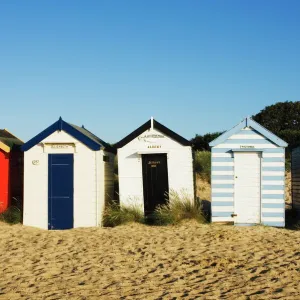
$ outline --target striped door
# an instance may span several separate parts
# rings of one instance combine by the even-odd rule
[[[238,224],[257,224],[261,222],[261,161],[260,154],[256,152],[243,152],[239,153],[235,153],[234,158],[234,169],[235,167],[234,176],[234,214],[236,215],[234,218],[234,222]]]

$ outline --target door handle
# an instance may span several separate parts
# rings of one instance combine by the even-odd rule
[[[236,214],[231,214],[231,217],[236,217],[238,215]]]

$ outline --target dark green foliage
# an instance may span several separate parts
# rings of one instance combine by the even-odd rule
[[[118,225],[124,224],[132,222],[143,223],[145,222],[144,218],[144,214],[139,206],[133,203],[132,205],[128,206],[120,206],[117,202],[113,202],[105,206],[106,207],[103,216],[103,226],[108,227],[114,227]]]
[[[157,225],[162,225],[177,224],[184,220],[195,220],[201,223],[207,223],[207,220],[202,209],[202,205],[200,200],[195,200],[195,201],[183,192],[180,194],[174,191],[170,191],[169,195],[169,199],[167,204],[159,206],[154,213],[154,223]]]
[[[287,101],[285,102],[279,102],[275,104],[266,107],[257,114],[253,116],[253,119],[272,132],[281,138],[289,144],[287,154],[289,158],[291,149],[295,147],[300,145],[300,101],[293,102],[291,101]]]
[[[210,182],[211,172],[211,152],[207,151],[196,151],[194,154],[194,168],[195,172],[199,173],[203,179],[204,179],[208,182]]]
[[[209,143],[221,135],[224,132],[215,132],[213,133],[208,133],[202,136],[202,135],[195,134],[197,135],[195,137],[191,139],[191,141],[194,150],[206,151],[210,151],[210,148]]]
[[[22,222],[22,212],[19,208],[15,206],[11,206],[4,212],[0,214],[0,221],[2,221],[11,224],[17,224]]]

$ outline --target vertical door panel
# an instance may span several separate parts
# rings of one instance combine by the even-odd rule
[[[235,223],[244,223],[248,224],[255,223],[260,223],[261,199],[261,161],[260,154],[256,152],[246,152],[244,153],[235,153],[234,157],[235,179],[234,202],[235,214],[237,215],[235,218]]]
[[[143,172],[143,178],[144,200],[144,207],[146,215],[153,212],[158,205],[161,205],[166,203],[168,195],[167,194],[169,191],[168,179],[167,154],[151,154],[142,156]]]
[[[48,184],[48,229],[66,229],[73,228],[73,154],[49,154],[49,161]]]

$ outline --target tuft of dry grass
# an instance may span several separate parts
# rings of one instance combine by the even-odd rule
[[[201,223],[207,223],[207,220],[204,214],[201,201],[195,200],[189,195],[183,191],[181,193],[171,190],[169,194],[169,199],[167,203],[158,207],[157,208],[154,213],[154,219],[155,224],[160,225],[176,224],[182,221],[182,220],[193,219]]]

